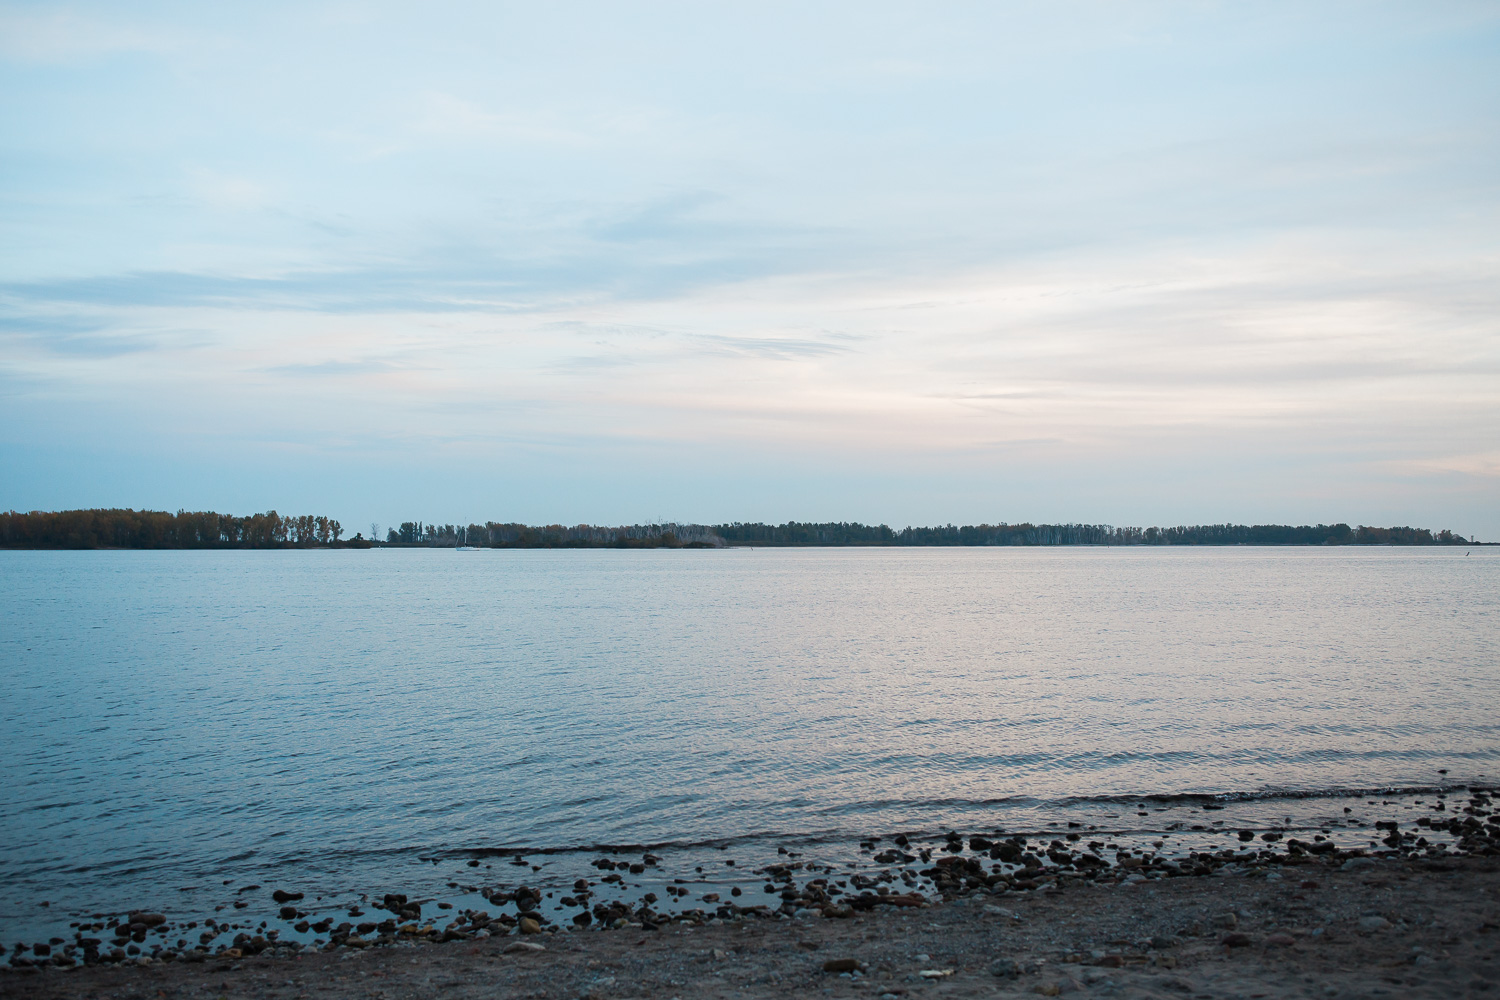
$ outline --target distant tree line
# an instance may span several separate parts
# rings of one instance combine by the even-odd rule
[[[1420,528],[1331,525],[1209,525],[1144,528],[1081,524],[1008,524],[893,528],[852,522],[735,523],[714,525],[668,523],[624,526],[563,525],[531,526],[514,522],[459,525],[409,521],[387,531],[384,546],[519,548],[703,548],[731,546],[856,546],[1249,545],[1459,545],[1473,542],[1451,531]],[[0,512],[0,548],[270,548],[367,547],[372,543],[361,535],[345,540],[338,520],[321,516],[282,516],[273,511],[241,517],[210,512],[169,512],[101,509],[52,512]]]
[[[389,530],[385,544],[395,546],[519,548],[709,548],[722,546],[725,542],[715,536],[713,528],[701,525],[658,524],[609,527],[586,525],[565,526],[561,525],[533,526],[517,523],[488,522],[484,524],[454,525],[425,524],[420,521],[411,521]]]
[[[1381,528],[1343,524],[1304,526],[1270,525],[1211,525],[1145,528],[1082,524],[1008,524],[894,528],[853,522],[789,522],[779,525],[737,522],[717,525],[662,524],[609,527],[586,525],[529,526],[518,523],[442,525],[411,521],[387,532],[386,545],[400,546],[516,548],[609,548],[756,546],[889,546],[1212,545],[1419,545],[1470,544],[1470,540],[1452,532],[1406,527]]]
[[[338,520],[319,515],[281,516],[275,510],[241,517],[210,512],[170,512],[126,509],[97,509],[50,512],[0,512],[0,547],[88,549],[105,548],[155,549],[364,547],[370,544],[360,536],[341,542],[343,530]]]
[[[796,546],[966,546],[989,545],[1094,545],[1121,544],[1108,526],[1077,524],[1042,525],[1018,524],[892,528],[886,525],[866,525],[856,522],[803,523],[791,521],[781,525],[736,522],[713,527],[714,532],[729,545]]]
[[[1008,524],[894,528],[850,522],[764,524],[736,522],[712,527],[712,531],[729,545],[796,546],[908,546],[1179,545],[1321,545],[1384,544],[1407,545],[1470,544],[1470,540],[1452,532],[1406,527],[1381,528],[1343,524],[1307,526],[1271,525],[1211,525],[1141,528],[1083,524]]]

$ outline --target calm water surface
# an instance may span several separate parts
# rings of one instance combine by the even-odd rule
[[[279,880],[337,893],[373,890],[477,851],[615,844],[831,844],[898,830],[1046,826],[1074,816],[1157,830],[1187,794],[1250,793],[1239,822],[1328,811],[1327,799],[1271,796],[1491,781],[1500,770],[1500,553],[1487,549],[992,549],[676,551],[0,552],[0,885],[0,934],[37,924],[40,899],[54,903],[49,913],[222,902],[225,884]],[[1151,799],[1148,820],[1121,804]]]

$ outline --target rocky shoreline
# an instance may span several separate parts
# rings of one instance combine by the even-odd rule
[[[1219,867],[1214,876],[1131,880],[1058,880],[1038,889],[1008,892],[998,901],[978,892],[909,906],[860,909],[843,918],[673,920],[650,932],[639,920],[605,933],[558,932],[460,938],[421,945],[422,936],[406,935],[387,947],[276,948],[235,957],[229,949],[203,961],[27,966],[0,972],[0,995],[25,1000],[49,998],[252,997],[268,1000],[441,997],[445,1000],[831,996],[891,999],[1076,995],[1134,998],[1391,997],[1483,997],[1500,988],[1500,859],[1491,856],[1436,859],[1410,855],[1340,858],[1324,853],[1291,866]]]
[[[296,889],[244,886],[226,916],[181,919],[145,909],[72,921],[72,937],[12,945],[7,965],[12,976],[103,966],[138,969],[174,964],[223,966],[248,960],[468,942],[492,946],[502,937],[523,944],[603,930],[652,932],[675,927],[842,920],[886,912],[925,911],[938,904],[977,900],[1005,909],[1031,898],[1086,887],[1134,888],[1225,876],[1301,885],[1310,871],[1358,872],[1381,863],[1443,864],[1500,856],[1500,820],[1494,815],[1492,791],[1472,787],[1464,799],[1443,795],[1421,802],[1422,816],[1374,821],[1378,847],[1348,848],[1338,846],[1330,829],[1300,837],[1277,830],[1218,830],[1234,844],[1214,851],[1173,852],[1162,838],[1129,846],[1086,830],[1036,835],[994,833],[961,835],[956,831],[922,842],[902,834],[860,842],[861,863],[838,867],[781,847],[777,860],[739,871],[731,857],[715,875],[698,865],[690,878],[669,878],[655,853],[595,857],[592,877],[575,879],[570,888],[537,884],[447,885],[484,905],[467,906],[391,891],[331,913]],[[262,895],[277,906],[275,916],[258,921],[233,919]],[[722,891],[702,891],[731,872],[737,883]],[[523,856],[509,863],[536,872]]]

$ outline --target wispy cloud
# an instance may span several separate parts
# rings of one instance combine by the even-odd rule
[[[702,335],[694,339],[698,342],[711,347],[714,353],[730,355],[782,360],[828,357],[845,353],[855,349],[847,337],[842,340],[800,339],[774,336],[764,337],[742,336]]]
[[[0,9],[0,58],[33,63],[68,63],[117,53],[167,53],[182,46],[186,40],[179,31],[142,27],[121,17],[99,18],[55,6],[47,6],[42,9],[15,6]]]
[[[158,336],[118,330],[108,319],[91,319],[73,316],[11,316],[0,316],[0,342],[9,342],[14,351],[29,350],[66,357],[91,358],[109,358],[128,354],[152,351],[162,344]]]
[[[283,375],[300,378],[318,378],[357,375],[377,374],[410,369],[406,366],[384,361],[368,360],[346,361],[332,360],[311,363],[268,366],[260,370],[268,374]]]

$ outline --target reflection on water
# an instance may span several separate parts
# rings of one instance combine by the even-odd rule
[[[0,790],[0,928],[22,921],[40,898],[119,906],[168,886],[188,897],[274,876],[339,891],[384,885],[390,871],[469,849],[676,842],[811,843],[938,827],[1041,829],[1066,813],[1137,821],[1136,796],[1281,790],[1317,792],[1492,780],[1500,752],[1500,562],[1492,552],[1419,549],[921,549],[913,550],[186,552],[0,553],[0,743],[8,779]],[[1322,808],[1276,797],[1243,803],[1244,822]]]

